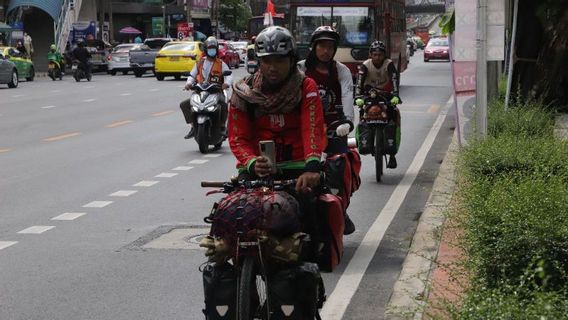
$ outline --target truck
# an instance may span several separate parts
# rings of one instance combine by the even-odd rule
[[[143,45],[136,49],[130,50],[129,54],[130,66],[133,71],[135,76],[139,78],[147,71],[151,71],[154,72],[155,60],[156,56],[162,47],[167,43],[173,40],[170,38],[149,38],[144,41]]]

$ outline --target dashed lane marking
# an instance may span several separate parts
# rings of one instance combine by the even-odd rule
[[[114,202],[112,201],[93,201],[85,205],[82,206],[85,208],[102,208],[107,206]]]
[[[85,99],[87,100],[83,100],[83,102],[88,102],[86,103],[90,102],[93,102],[97,100],[98,99]]]
[[[167,111],[160,112],[154,113],[151,115],[156,117],[165,115],[173,113],[172,109]]]
[[[49,142],[57,141],[72,137],[77,136],[81,134],[80,132],[71,132],[73,133],[69,133],[61,135],[48,138],[47,138],[42,141]]]
[[[134,122],[131,120],[125,120],[123,121],[116,122],[106,125],[105,127],[109,128],[113,128],[125,125]]]
[[[14,95],[11,97],[16,98],[24,97],[26,95]]]
[[[156,92],[160,90],[161,89],[156,88],[149,90],[152,92]]]
[[[137,190],[122,190],[115,192],[109,195],[111,196],[114,197],[127,197],[138,192]]]
[[[151,181],[143,180],[133,185],[133,186],[138,187],[150,187],[154,185],[159,183],[159,181]]]
[[[61,91],[62,90],[52,90],[48,92],[52,93],[57,93]]]
[[[3,153],[11,151],[13,149],[6,148],[4,149],[0,149],[0,153]]]
[[[193,167],[189,166],[179,166],[177,167],[172,169],[172,170],[177,171],[187,171],[193,169]]]
[[[53,105],[49,105],[49,106],[40,107],[43,109],[49,109],[57,107]]]
[[[171,178],[178,175],[178,173],[161,173],[155,176],[157,178]]]
[[[202,159],[194,159],[196,160],[189,161],[188,164],[203,164],[209,161],[210,160]]]
[[[86,213],[78,212],[67,212],[69,213],[64,213],[53,218],[50,220],[67,221],[71,221],[76,219],[84,215],[86,215]]]
[[[18,241],[0,241],[0,250],[5,249],[9,247],[18,243]]]
[[[211,154],[207,154],[203,156],[206,158],[216,158],[222,156],[222,154],[218,154],[213,153]]]
[[[123,96],[129,96],[133,94],[130,93],[123,93],[119,95]]]
[[[16,233],[21,234],[40,234],[52,229],[56,227],[54,226],[34,226],[27,228]]]

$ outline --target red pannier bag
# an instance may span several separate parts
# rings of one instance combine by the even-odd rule
[[[327,180],[328,187],[332,189],[333,193],[340,197],[344,210],[346,210],[350,202],[350,198],[359,187],[361,183],[360,175],[361,163],[361,159],[359,154],[354,148],[350,148],[347,153],[334,154],[327,157],[324,167],[325,172],[328,177]]]
[[[340,198],[332,194],[323,194],[318,197],[318,219],[320,222],[320,240],[323,244],[318,260],[319,268],[323,271],[332,272],[340,262],[343,255],[344,248],[343,245],[344,218],[342,202]]]

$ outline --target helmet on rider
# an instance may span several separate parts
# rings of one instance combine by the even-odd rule
[[[291,33],[285,28],[278,26],[270,26],[260,32],[257,36],[255,44],[255,52],[260,62],[260,73],[267,82],[275,88],[286,81],[296,68],[297,58],[295,41]]]
[[[211,36],[206,39],[204,43],[206,50],[206,55],[211,58],[215,58],[216,57],[218,53],[218,49],[219,45],[218,41],[215,37]]]
[[[308,66],[312,65],[316,60],[322,63],[326,63],[330,62],[334,58],[340,39],[339,33],[329,26],[320,26],[312,33],[310,42],[311,48],[310,56],[308,58]],[[322,42],[326,41],[318,46],[318,43]]]
[[[50,50],[52,51],[56,51],[56,45],[55,44],[51,44],[50,46]]]
[[[377,51],[381,52],[386,54],[386,48],[385,44],[381,41],[379,41],[375,40],[370,46],[369,48],[369,52],[370,54]]]
[[[337,47],[338,43],[339,43],[340,37],[339,33],[329,26],[320,26],[312,33],[310,43],[311,46],[313,50],[313,48],[317,42],[317,41],[324,40],[330,40],[334,42],[336,47]]]

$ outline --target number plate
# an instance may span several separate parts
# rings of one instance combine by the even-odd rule
[[[169,57],[169,60],[172,61],[179,61],[180,59],[180,57]]]

